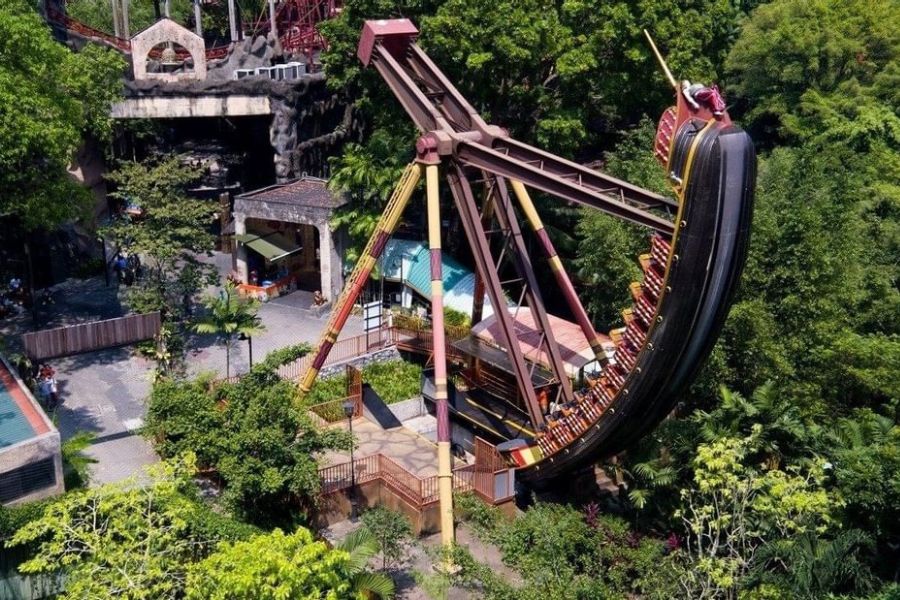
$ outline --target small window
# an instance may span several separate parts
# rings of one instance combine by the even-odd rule
[[[56,485],[54,462],[52,457],[50,457],[0,474],[0,503],[7,503],[35,492]]]

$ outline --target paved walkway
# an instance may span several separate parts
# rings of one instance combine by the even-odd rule
[[[154,365],[151,361],[136,355],[131,348],[119,348],[50,360],[56,370],[62,404],[53,417],[64,441],[80,431],[91,431],[97,437],[86,453],[97,461],[91,468],[92,482],[96,484],[119,481],[142,472],[144,466],[158,460],[150,444],[138,433],[143,424]],[[11,354],[21,351],[20,336],[23,332],[122,316],[126,311],[119,288],[113,283],[107,288],[102,277],[85,280],[72,279],[54,287],[55,304],[37,308],[37,328],[29,311],[0,321],[0,351]],[[267,352],[300,342],[315,343],[328,315],[316,315],[307,310],[312,297],[302,291],[262,304],[258,313],[266,330],[253,338],[254,361],[261,360]],[[188,342],[187,360],[190,373],[213,371],[225,376],[225,348],[214,336],[194,335]],[[247,342],[238,342],[231,349],[231,375],[249,371],[249,350]],[[340,338],[358,335],[362,332],[361,318],[351,317]],[[226,255],[217,254],[210,260],[224,269]]]
[[[411,430],[401,427],[385,430],[363,417],[353,420],[353,432],[358,444],[354,451],[355,457],[365,457],[380,453],[387,456],[402,466],[408,471],[420,477],[428,477],[437,474],[437,450],[436,445]],[[349,461],[348,452],[329,452],[322,455],[322,463],[327,464],[336,464]],[[347,429],[347,423],[340,423],[333,426]]]

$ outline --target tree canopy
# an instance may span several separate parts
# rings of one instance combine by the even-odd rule
[[[164,457],[173,457],[188,452],[196,453],[200,467],[215,470],[225,484],[223,500],[236,514],[249,521],[265,525],[290,526],[307,519],[308,513],[315,505],[320,484],[316,454],[321,451],[349,448],[350,437],[342,430],[316,428],[297,401],[297,384],[281,379],[277,374],[277,367],[309,353],[308,345],[303,344],[272,353],[237,382],[213,384],[208,376],[193,380],[158,380],[152,389],[148,410],[146,432],[156,443],[157,451]]]
[[[68,175],[67,170],[86,133],[105,140],[111,132],[110,104],[121,95],[124,60],[117,54],[91,44],[76,54],[53,39],[49,28],[27,0],[8,0],[0,8],[0,111],[0,187],[4,190],[0,201],[0,215],[18,216],[26,228],[55,225],[67,219],[80,216],[89,196]]]
[[[252,598],[260,600],[278,600],[286,598],[297,600],[335,600],[356,598],[347,570],[350,555],[342,550],[330,550],[324,541],[314,541],[308,530],[301,528],[289,535],[277,529],[268,534],[256,536],[248,540],[222,544],[218,550],[190,569],[187,580],[187,600],[228,600],[234,598]]]

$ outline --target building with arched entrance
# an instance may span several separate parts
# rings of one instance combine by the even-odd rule
[[[258,297],[268,297],[296,289],[321,292],[329,302],[340,293],[343,284],[342,261],[345,245],[345,231],[332,231],[329,225],[335,210],[347,202],[346,198],[328,191],[326,180],[310,177],[303,177],[292,182],[270,186],[236,196],[233,209],[234,224],[233,265],[234,275],[241,285],[242,290]]]

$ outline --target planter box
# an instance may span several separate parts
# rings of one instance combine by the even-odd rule
[[[407,400],[387,405],[388,409],[392,412],[397,419],[402,422],[417,417],[422,416],[426,411],[423,398],[419,396]]]

